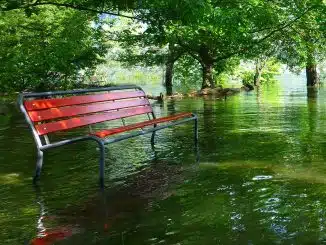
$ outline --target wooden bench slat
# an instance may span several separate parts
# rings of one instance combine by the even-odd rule
[[[145,107],[140,107],[124,109],[117,111],[113,111],[84,116],[80,117],[76,117],[64,120],[35,125],[35,127],[39,135],[44,135],[46,134],[70,129],[84,126],[97,123],[128,117],[144,114],[153,112],[151,106],[143,106]]]
[[[97,132],[91,135],[95,135],[101,138],[104,138],[108,136],[124,132],[129,131],[147,126],[176,120],[187,117],[191,117],[192,115],[192,113],[181,113],[174,115],[160,118],[146,121],[138,123],[133,124],[126,126],[115,128],[114,128],[107,130],[102,130]]]
[[[30,117],[33,122],[37,122],[65,117],[69,117],[86,114],[98,112],[133,107],[149,105],[149,101],[146,99],[132,99],[130,100],[113,101],[102,103],[96,103],[85,105],[76,105],[68,107],[50,108],[50,109],[34,111],[29,111],[28,113]]]
[[[66,97],[62,98],[46,99],[28,100],[24,102],[25,107],[27,111],[39,110],[67,106],[92,103],[99,102],[114,100],[126,99],[130,98],[145,97],[145,93],[142,91],[129,91],[127,92],[112,92],[100,94],[87,95]]]

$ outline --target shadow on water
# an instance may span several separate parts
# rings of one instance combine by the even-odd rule
[[[35,150],[31,136],[23,119],[14,106],[9,106],[9,115],[0,115],[0,163],[0,196],[0,238],[1,244],[88,244],[284,244],[319,244],[326,241],[325,223],[326,217],[326,151],[325,131],[326,125],[326,91],[322,89],[308,93],[303,89],[287,89],[277,84],[262,89],[256,93],[243,93],[237,96],[229,97],[226,101],[196,98],[171,101],[153,106],[158,117],[184,111],[193,111],[199,116],[199,136],[200,162],[196,164],[193,137],[193,123],[158,132],[154,152],[150,144],[150,136],[135,138],[109,146],[106,162],[106,187],[102,192],[98,187],[98,152],[94,144],[85,142],[47,152],[43,171],[38,189],[31,184],[35,161]]]
[[[185,178],[182,174],[183,168],[178,165],[168,165],[164,162],[156,160],[152,164],[150,168],[146,168],[137,175],[131,176],[125,180],[126,184],[110,188],[96,190],[84,198],[83,202],[60,209],[51,210],[47,205],[45,193],[40,186],[35,188],[36,202],[39,206],[39,217],[36,223],[37,233],[36,237],[29,242],[32,244],[52,244],[56,242],[64,242],[66,239],[69,244],[73,238],[74,243],[81,244],[86,244],[94,240],[94,231],[98,236],[109,237],[120,235],[114,229],[117,223],[124,222],[145,209],[151,209],[153,199],[163,200],[168,198],[174,193],[168,188],[179,183]]]

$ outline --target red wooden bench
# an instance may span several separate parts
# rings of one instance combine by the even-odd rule
[[[154,144],[155,131],[190,121],[195,121],[195,141],[197,146],[198,136],[198,124],[197,116],[192,113],[182,113],[160,118],[156,118],[149,101],[144,92],[140,87],[132,85],[128,86],[89,89],[83,90],[62,91],[38,93],[22,93],[19,97],[19,105],[32,131],[37,147],[37,157],[36,172],[34,177],[34,181],[38,179],[40,175],[43,162],[43,151],[68,144],[86,140],[92,140],[98,143],[100,150],[100,182],[103,186],[104,174],[105,145],[140,135],[152,133],[151,143]],[[49,136],[62,131],[75,129],[84,126],[90,127],[90,132],[86,135],[50,142]],[[100,130],[96,132],[92,131],[91,125],[99,123],[118,119],[122,120],[122,126]],[[144,121],[126,125],[125,118],[137,116],[147,114],[148,118]]]

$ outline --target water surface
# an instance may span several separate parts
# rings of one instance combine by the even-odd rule
[[[164,104],[154,104],[155,111],[160,117],[178,112],[189,111],[197,113],[199,118],[200,150],[200,160],[197,164],[193,146],[193,124],[188,124],[161,131],[157,134],[155,150],[150,147],[150,136],[139,137],[109,146],[106,161],[106,187],[103,192],[98,189],[98,151],[93,143],[84,142],[46,152],[44,168],[38,189],[31,184],[35,161],[35,147],[27,126],[15,105],[7,105],[11,111],[5,116],[0,116],[0,197],[0,244],[41,244],[37,237],[49,235],[44,244],[175,244],[326,244],[326,171],[325,158],[326,140],[325,135],[326,121],[325,90],[318,91],[318,97],[309,96],[300,78],[282,77],[282,82],[251,93],[245,93],[223,100],[211,98],[186,99],[177,101],[169,101]]]

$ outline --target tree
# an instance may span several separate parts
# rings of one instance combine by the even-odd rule
[[[125,15],[119,12],[122,10],[130,10],[140,6],[138,5],[139,1],[135,0],[72,0],[74,1],[68,0],[9,0],[11,1],[4,0],[0,0],[0,11],[9,11],[17,9],[27,10],[31,10],[36,7],[43,6],[48,6],[63,7],[76,10],[85,11],[91,13],[104,14],[104,13],[117,16],[124,16],[128,18],[134,18],[132,16]]]
[[[202,70],[202,89],[216,86],[214,76],[216,67],[233,57],[248,58],[253,58],[264,52],[267,45],[263,45],[268,41],[272,40],[290,27],[308,13],[315,7],[314,3],[305,5],[295,12],[288,10],[287,5],[291,0],[285,2],[275,2],[255,0],[229,1],[214,1],[202,0],[194,2],[190,2],[185,0],[169,0],[163,2],[158,0],[145,2],[144,8],[136,12],[138,19],[146,20],[147,28],[144,33],[156,42],[156,47],[165,44],[170,44],[177,45],[186,53],[190,55],[200,63]]]
[[[287,32],[280,36],[281,44],[281,51],[279,55],[280,60],[288,65],[291,70],[298,71],[304,68],[306,69],[307,86],[316,86],[319,80],[316,66],[326,58],[325,51],[326,53],[326,36],[325,21],[326,17],[325,10],[325,4],[319,1],[310,1],[306,0],[306,1],[295,2],[289,12],[296,12],[298,9],[307,8],[307,5],[318,2],[320,3],[313,10],[308,13],[302,18],[294,23],[291,27],[287,29]]]
[[[240,76],[242,80],[243,85],[247,87],[249,89],[254,89],[254,87],[257,87],[257,91],[262,84],[267,84],[272,83],[276,81],[274,77],[275,75],[279,75],[280,73],[281,65],[279,61],[275,58],[271,57],[262,56],[256,58],[253,63],[254,69],[252,70],[248,70],[240,71]]]
[[[167,95],[172,95],[172,85],[174,64],[185,52],[179,45],[169,42],[162,37],[153,35],[150,30],[145,28],[146,23],[140,23],[136,21],[126,20],[122,18],[114,20],[107,32],[107,39],[113,46],[118,47],[118,54],[113,56],[112,58],[123,63],[127,66],[134,66],[138,65],[149,66],[165,66],[164,83]]]
[[[216,75],[215,69],[232,57],[245,58],[254,58],[265,50],[267,41],[271,42],[282,34],[286,37],[286,32],[305,17],[315,11],[319,11],[319,22],[323,23],[324,0],[309,0],[299,1],[295,0],[275,1],[251,0],[230,1],[204,0],[193,1],[183,0],[144,0],[140,1],[132,0],[123,1],[119,0],[55,0],[49,1],[43,0],[26,0],[14,1],[10,4],[0,1],[0,8],[7,10],[15,8],[22,8],[27,10],[40,5],[50,5],[75,9],[96,13],[106,13],[131,18],[145,23],[146,29],[143,33],[138,34],[125,32],[125,39],[129,45],[137,42],[148,47],[145,56],[137,61],[144,61],[148,58],[149,62],[154,60],[162,62],[166,65],[166,84],[170,87],[173,74],[173,63],[184,54],[188,54],[198,61],[202,70],[202,88],[215,87],[214,73]],[[122,11],[130,11],[127,15]]]
[[[256,55],[253,59],[255,68],[254,70],[253,85],[257,87],[259,87],[261,83],[262,75],[263,77],[263,72],[269,72],[269,70],[274,70],[279,64],[277,63],[279,63],[275,58],[278,54],[280,49],[278,41],[272,41],[274,40],[267,42],[264,43],[265,46],[260,53]],[[273,66],[276,65],[276,67]]]
[[[101,56],[105,55],[106,49],[100,23],[94,14],[86,14],[70,9],[47,6],[43,6],[35,8],[27,15],[26,11],[20,10],[14,10],[6,12],[0,12],[0,82],[0,89],[6,91],[11,89],[15,90],[34,89],[42,90],[47,89],[66,88],[77,82],[80,77],[80,71],[89,72],[101,61]]]

